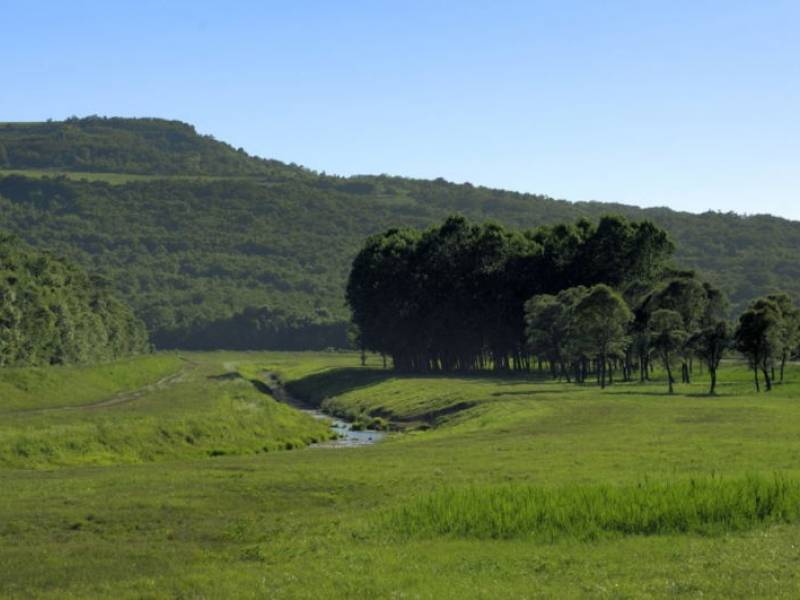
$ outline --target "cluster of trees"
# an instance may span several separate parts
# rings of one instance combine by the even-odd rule
[[[100,278],[90,276],[78,267],[50,255],[36,252],[26,247],[16,238],[0,233],[0,366],[17,365],[40,365],[95,362],[147,351],[149,346],[146,330],[142,322],[135,318],[129,308],[114,297],[107,282]]]
[[[800,224],[782,219],[710,213],[699,215],[595,203],[571,203],[537,195],[516,193],[463,184],[385,176],[332,177],[282,163],[253,158],[209,137],[198,135],[189,124],[153,119],[90,118],[38,124],[0,124],[0,228],[18,235],[38,249],[54,252],[106,277],[146,323],[158,348],[214,343],[210,336],[219,335],[218,348],[231,343],[221,323],[233,321],[244,311],[269,306],[276,315],[275,328],[298,322],[297,339],[311,339],[304,334],[305,321],[342,331],[350,317],[343,299],[350,265],[366,237],[396,226],[424,230],[456,212],[478,221],[490,220],[523,229],[600,217],[610,209],[633,220],[648,218],[668,231],[677,244],[676,261],[699,272],[730,297],[733,311],[742,312],[753,298],[782,289],[800,298]],[[29,170],[26,176],[3,174],[3,168],[73,171],[71,177],[46,177]],[[530,290],[535,293],[557,293],[562,287],[544,286]],[[259,348],[269,348],[279,337],[266,335]],[[587,284],[580,276],[571,285]],[[92,175],[96,171],[123,175]],[[127,177],[126,172],[150,177]]]
[[[648,222],[630,222],[620,217],[606,216],[595,225],[587,221],[523,231],[508,231],[498,224],[471,225],[462,217],[450,217],[442,225],[423,232],[394,229],[369,238],[353,262],[346,293],[361,348],[391,356],[396,368],[415,371],[498,369],[529,369],[533,357],[524,334],[524,304],[531,296],[600,283],[619,287],[630,281],[651,281],[661,273],[674,248],[665,232]],[[606,286],[597,293],[612,293]]]
[[[654,358],[666,371],[669,393],[674,392],[675,370],[679,368],[682,383],[691,383],[694,359],[699,359],[711,375],[710,394],[716,393],[718,367],[726,352],[735,349],[747,358],[754,371],[756,390],[760,389],[759,370],[763,373],[766,389],[770,391],[778,365],[782,383],[786,362],[800,350],[800,312],[786,293],[775,294],[757,300],[740,317],[736,327],[727,320],[727,301],[721,292],[706,282],[701,282],[694,274],[665,271],[661,279],[646,287],[635,281],[618,292],[604,285],[571,288],[554,295],[537,295],[526,303],[526,334],[531,352],[549,365],[554,377],[583,382],[589,372],[595,374],[601,386],[612,383],[615,369],[626,381],[637,375],[643,381],[650,378]]]
[[[666,368],[670,393],[675,381],[673,366],[679,363],[682,382],[690,382],[694,357],[700,358],[707,366],[712,378],[712,393],[716,383],[716,374],[723,352],[731,341],[730,329],[726,321],[727,303],[722,293],[690,272],[677,272],[665,268],[658,277],[646,282],[642,280],[630,281],[616,291],[604,285],[566,289],[555,295],[537,295],[526,303],[526,332],[530,349],[539,358],[548,362],[554,376],[584,381],[588,371],[595,373],[601,386],[611,383],[616,370],[625,381],[637,375],[643,381],[649,377],[655,359]]]
[[[786,293],[775,294],[756,300],[741,316],[736,327],[728,321],[729,305],[724,293],[692,272],[677,270],[669,263],[674,247],[665,232],[648,222],[631,222],[619,216],[605,216],[595,225],[587,221],[514,232],[495,224],[471,225],[461,217],[450,217],[441,226],[424,231],[394,229],[369,238],[354,260],[346,292],[360,347],[391,358],[396,368],[409,371],[457,371],[549,368],[554,377],[582,383],[594,376],[602,387],[619,380],[649,379],[656,366],[665,368],[670,394],[677,380],[690,384],[698,360],[712,378],[710,392],[715,394],[718,368],[725,353],[736,349],[749,359],[758,388],[760,371],[769,390],[779,368],[781,381],[786,363],[800,348],[800,312]]]
[[[787,293],[778,293],[755,300],[739,318],[738,326],[735,333],[735,348],[747,357],[753,370],[755,387],[760,391],[759,370],[763,373],[766,390],[770,391],[776,378],[776,367],[779,368],[779,383],[784,381],[786,363],[790,358],[795,357],[800,353],[800,311]]]

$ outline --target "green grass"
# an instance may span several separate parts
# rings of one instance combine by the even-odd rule
[[[115,394],[134,390],[178,372],[185,363],[176,354],[162,353],[126,359],[92,366],[38,367],[0,368],[0,415],[12,412],[37,410],[88,404],[104,400]]]
[[[192,360],[182,360],[172,355],[155,355],[90,368],[36,369],[12,369],[0,376],[17,394],[12,396],[14,410],[6,411],[0,424],[0,466],[23,468],[52,468],[56,466],[133,463],[179,458],[261,453],[302,447],[331,437],[327,425],[277,402],[256,387],[249,376],[238,372],[236,363],[216,364]],[[26,398],[32,398],[28,410],[19,410]],[[138,390],[123,392],[145,384],[149,384]],[[171,370],[170,377],[160,377]]]
[[[645,535],[695,533],[708,534],[744,530],[767,524],[798,522],[800,515],[800,483],[780,477],[767,478],[753,476],[740,479],[701,478],[675,482],[645,481],[637,485],[620,486],[596,485],[573,486],[551,489],[532,486],[488,486],[459,489],[445,488],[416,500],[390,514],[385,521],[388,528],[404,535],[427,537],[438,535],[473,538],[509,538],[522,537],[550,541],[567,536],[582,540],[593,540],[605,534]]]
[[[148,429],[131,428],[139,447],[155,454],[148,458],[112,454],[93,464],[48,464],[46,469],[0,468],[0,597],[85,598],[337,598],[341,597],[472,598],[523,597],[564,598],[702,597],[707,598],[796,598],[800,593],[800,525],[782,518],[725,526],[629,535],[603,529],[591,542],[578,535],[483,537],[434,532],[423,535],[398,533],[384,520],[440,494],[476,491],[489,495],[515,489],[551,495],[566,502],[572,489],[594,498],[604,489],[626,508],[640,482],[677,491],[691,479],[740,491],[748,473],[769,487],[776,472],[791,488],[800,477],[800,369],[792,365],[788,383],[769,395],[753,393],[749,372],[737,365],[725,364],[719,397],[704,396],[705,377],[668,397],[664,381],[616,385],[604,391],[524,377],[400,377],[382,370],[374,357],[363,370],[356,354],[215,353],[185,356],[193,364],[185,380],[121,405],[89,413],[75,411],[37,415],[31,427],[89,426],[102,416],[109,426],[125,428],[143,418],[162,425],[193,418],[213,420],[239,414],[231,455],[210,457],[207,444],[202,452],[163,442]],[[349,449],[307,449],[263,453],[243,441],[254,420],[236,410],[247,401],[229,400],[233,394],[251,394],[246,381],[264,370],[278,371],[291,386],[354,414],[387,412],[405,419],[406,430],[374,446]],[[24,428],[4,416],[4,432]],[[475,510],[488,510],[482,500]]]

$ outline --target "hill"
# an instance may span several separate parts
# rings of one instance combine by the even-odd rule
[[[53,123],[0,125],[0,209],[0,229],[16,233],[35,246],[59,252],[108,277],[147,323],[159,347],[248,346],[234,332],[254,327],[263,333],[264,345],[278,348],[321,347],[344,343],[346,314],[343,291],[350,262],[366,236],[394,226],[428,227],[457,212],[475,221],[494,220],[517,229],[616,213],[638,220],[648,218],[669,231],[677,246],[676,262],[695,269],[729,294],[736,311],[754,297],[783,288],[800,298],[800,223],[769,216],[746,217],[719,213],[693,214],[604,203],[579,203],[470,185],[386,176],[333,177],[278,162],[255,158],[218,141],[197,134],[190,125],[153,119],[92,118]]]
[[[199,135],[193,126],[181,122],[145,118],[129,119],[92,116],[84,119],[72,118],[62,122],[50,121],[43,123],[0,123],[0,168],[13,169],[41,169],[83,172],[118,173],[156,175],[251,176],[285,177],[302,170],[277,162],[249,156],[245,151],[217,141],[213,137]]]

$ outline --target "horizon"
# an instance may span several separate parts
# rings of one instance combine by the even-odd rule
[[[655,205],[645,206],[614,201],[588,200],[573,200],[532,191],[517,190],[488,185],[473,181],[455,181],[442,177],[448,184],[459,185],[470,185],[495,191],[516,193],[543,196],[555,201],[562,201],[574,204],[590,203],[595,204],[605,204],[611,207],[618,205],[646,210],[665,210],[696,215],[709,214],[735,215],[742,218],[763,217],[770,217],[795,222],[800,222],[800,218],[794,218],[766,212],[743,213],[732,210],[712,209],[697,211],[678,209],[665,205]],[[87,115],[72,115],[59,119],[49,119],[42,121],[2,121],[0,124],[34,125],[52,122],[63,122],[70,118],[87,119],[95,117],[103,119],[127,119],[158,120],[179,122],[193,127],[199,136],[209,136],[218,142],[224,143],[235,148],[232,144],[216,136],[211,132],[200,131],[193,123],[179,119],[168,119],[152,115],[131,116],[87,114]],[[347,178],[352,177],[379,177],[383,176],[409,179],[434,180],[427,178],[421,178],[395,173],[375,173],[357,172],[346,175],[319,170],[278,157],[260,156],[244,149],[251,158],[266,160],[275,160],[287,165],[295,165],[314,173],[327,176]]]
[[[222,12],[210,3],[175,3],[164,9],[153,3],[113,6],[91,1],[68,7],[43,3],[7,7],[10,20],[21,24],[0,41],[0,50],[15,57],[6,75],[11,82],[0,101],[3,120],[26,121],[60,120],[72,115],[152,115],[191,123],[200,131],[255,155],[343,176],[384,173],[420,179],[436,179],[547,196],[572,202],[602,202],[690,212],[733,212],[746,216],[765,214],[799,221],[800,122],[793,114],[800,92],[797,75],[800,44],[793,34],[800,7],[784,1],[756,7],[741,3],[712,3],[701,6],[640,7],[622,2],[600,7],[583,1],[554,7],[510,1],[491,11],[475,3],[460,4],[456,15],[448,3],[364,7],[351,3],[331,7],[313,2],[291,7],[243,2]],[[146,29],[151,43],[143,47],[140,33]],[[35,23],[38,36],[30,35],[27,24]]]

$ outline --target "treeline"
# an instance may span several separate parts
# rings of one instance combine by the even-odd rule
[[[710,374],[710,394],[716,393],[718,367],[727,352],[737,350],[747,359],[754,373],[755,388],[760,389],[759,370],[768,392],[777,376],[783,382],[786,362],[800,350],[800,312],[787,294],[775,294],[756,300],[740,317],[736,325],[727,321],[727,301],[720,291],[707,283],[699,281],[693,273],[678,273],[666,271],[662,280],[651,286],[629,285],[620,293],[603,284],[591,288],[577,287],[564,290],[555,295],[537,295],[525,304],[527,346],[542,364],[548,365],[553,377],[583,383],[589,375],[595,376],[601,387],[613,383],[615,371],[626,382],[637,376],[641,381],[648,380],[656,362],[666,371],[669,392],[673,393],[678,368],[682,383],[691,383],[695,359],[700,360]]]
[[[134,317],[130,309],[115,298],[107,282],[100,278],[90,276],[78,267],[50,255],[33,251],[11,236],[0,234],[0,366],[65,364],[102,361],[149,350],[148,337],[143,323]]]
[[[645,285],[660,275],[674,248],[666,233],[649,222],[629,222],[622,217],[607,216],[594,225],[587,220],[526,231],[509,231],[497,224],[471,225],[460,217],[451,217],[441,226],[422,232],[394,229],[368,239],[353,263],[346,294],[362,348],[390,356],[397,369],[421,371],[496,369],[530,369],[532,356],[525,338],[524,304],[531,297],[575,287],[604,283],[617,287],[636,281]]]
[[[760,371],[768,391],[777,375],[782,382],[785,364],[800,348],[800,312],[787,294],[773,294],[755,301],[733,326],[727,319],[730,310],[724,293],[692,272],[676,270],[669,261],[674,248],[666,233],[648,222],[630,222],[621,217],[607,216],[596,225],[586,222],[512,233],[495,224],[470,225],[462,218],[450,218],[441,226],[422,233],[394,229],[369,238],[354,262],[346,292],[361,347],[390,357],[397,369],[409,371],[449,371],[550,369],[553,377],[581,383],[593,376],[603,388],[618,379],[649,379],[656,365],[664,367],[671,393],[679,372],[682,383],[691,383],[696,359],[706,366],[711,376],[711,393],[715,393],[718,367],[725,353],[735,348],[750,360],[758,389]]]
[[[278,309],[267,307],[248,307],[229,318],[216,319],[208,323],[196,324],[183,328],[161,331],[156,341],[160,347],[175,347],[190,350],[211,350],[221,348],[236,350],[261,350],[265,349],[289,351],[320,350],[349,347],[348,324],[331,318],[327,311],[321,310],[312,315],[298,315]]]

